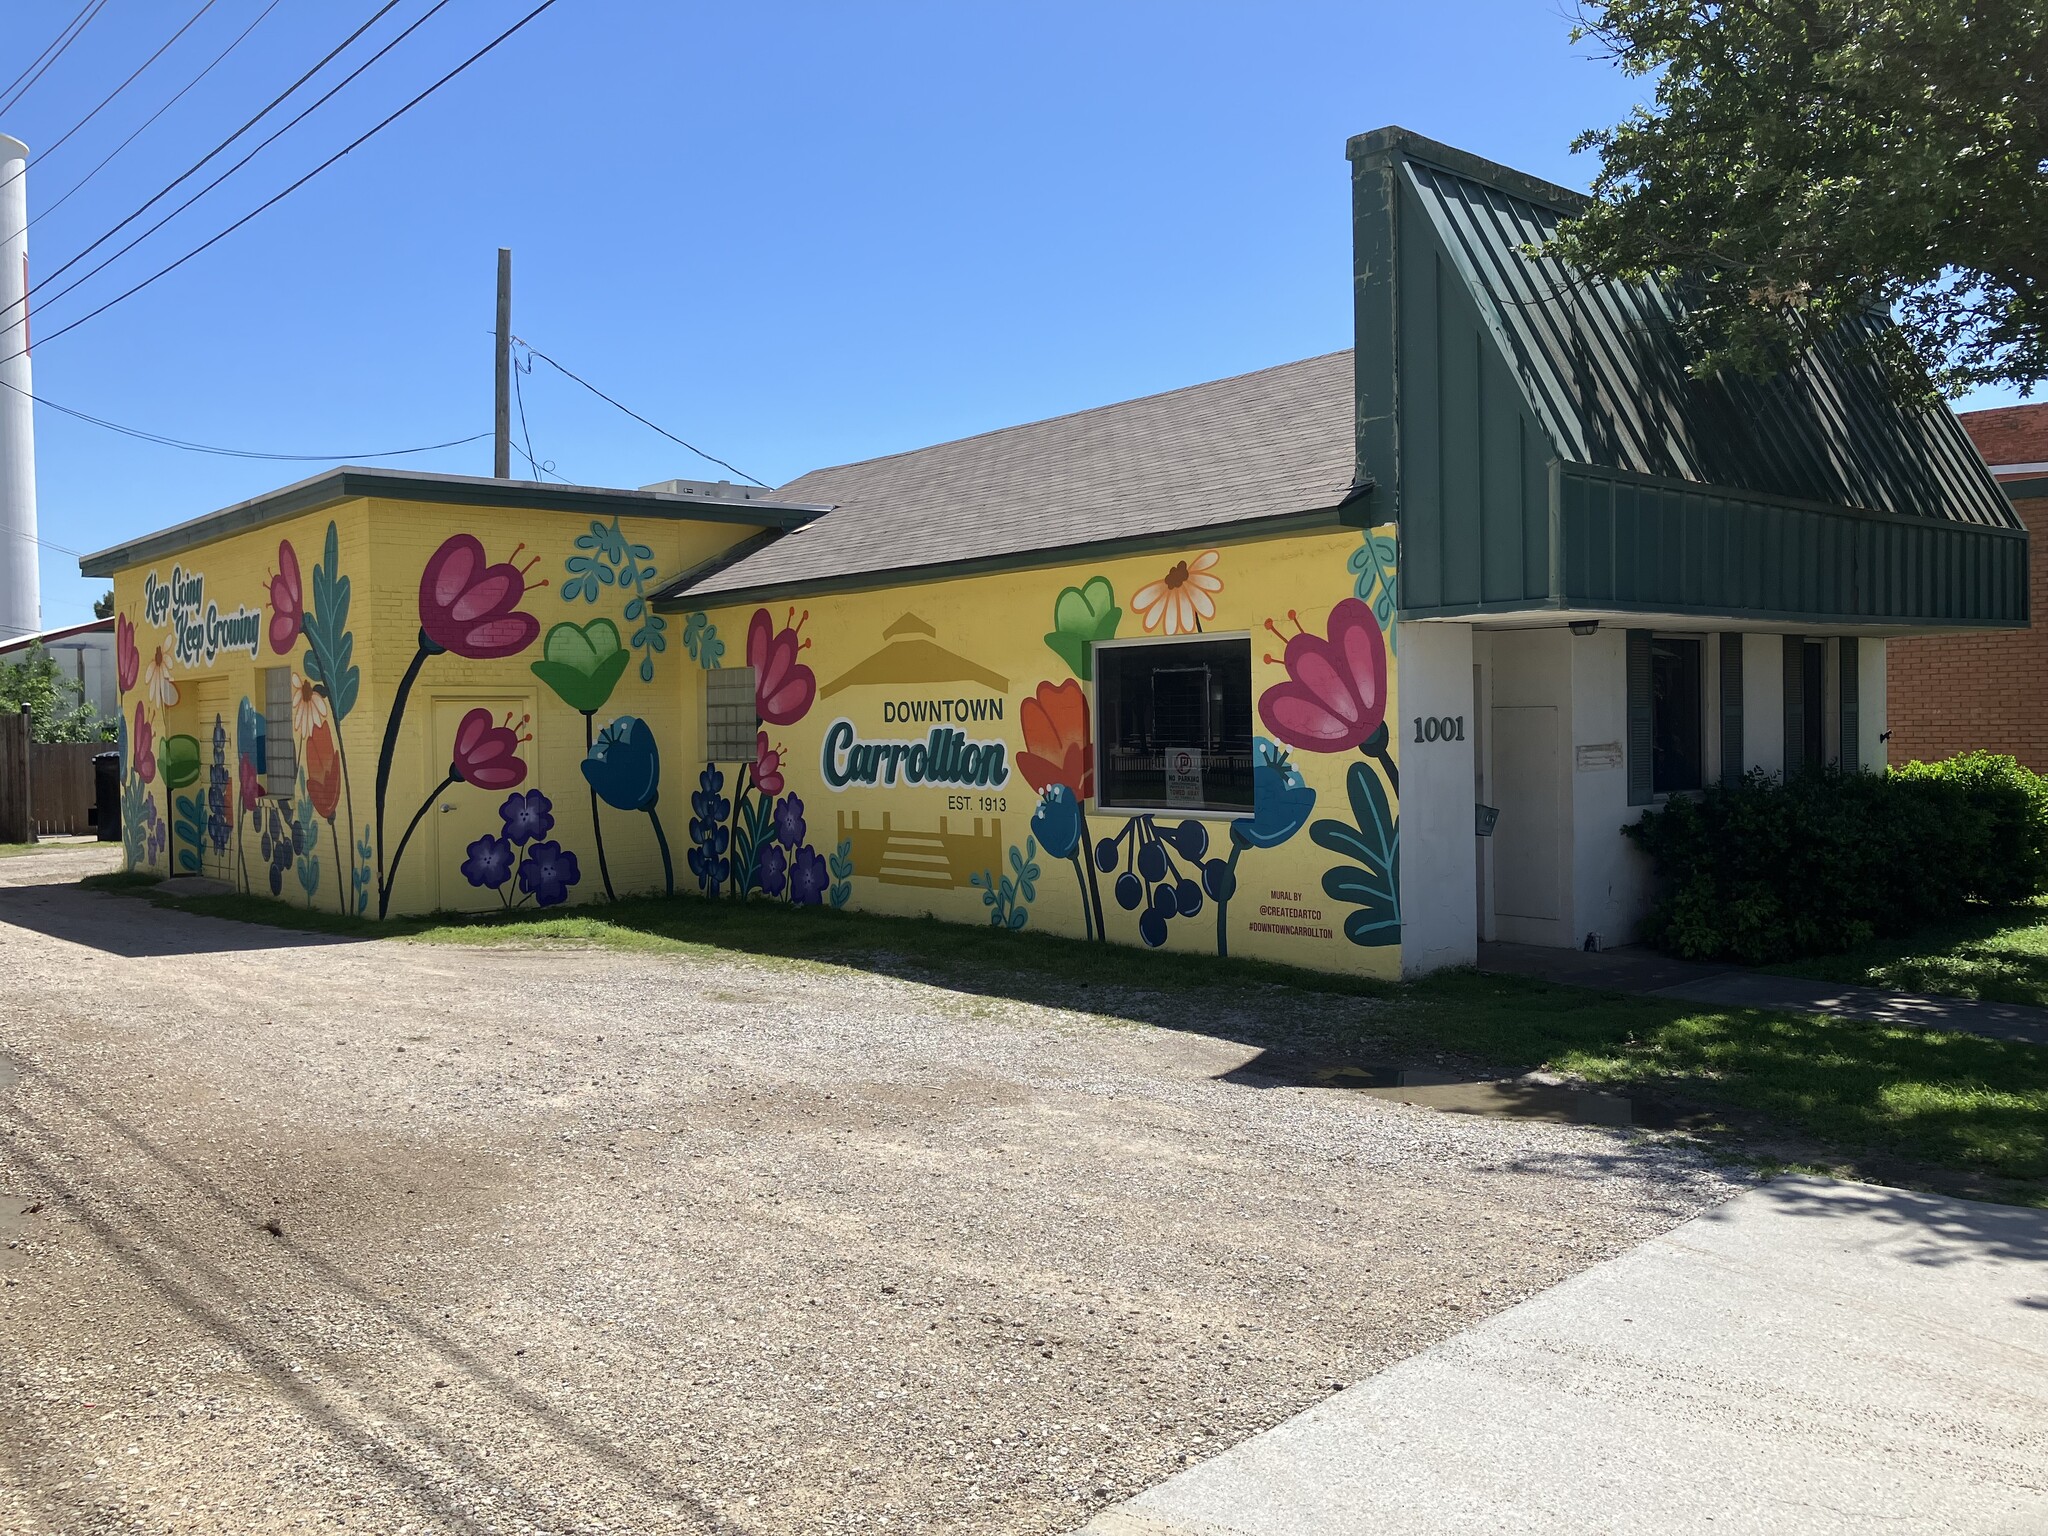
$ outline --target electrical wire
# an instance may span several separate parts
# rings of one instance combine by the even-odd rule
[[[258,154],[328,101],[447,5],[451,0],[437,0],[434,5],[288,122],[278,128],[241,158],[147,229],[89,270],[40,302],[43,306],[60,300],[151,236],[246,165]]]
[[[767,483],[682,439],[608,395],[523,339],[515,336],[513,340],[527,349],[530,355],[548,363],[552,367],[617,409],[692,453],[764,489],[768,488]]]
[[[282,0],[270,0],[263,10],[218,54],[174,95],[147,118],[103,159],[69,188],[30,218],[23,229],[31,228],[43,218],[60,206],[91,180],[179,100],[202,81],[214,68],[227,58],[254,29],[275,10]]]
[[[11,110],[62,55],[104,7],[108,0],[91,0],[88,6],[45,52],[29,67],[33,72],[23,81],[18,76],[16,85],[9,87],[5,99],[0,99],[0,112]]]
[[[41,405],[71,417],[132,438],[175,449],[245,459],[299,462],[348,462],[406,456],[469,444],[494,435],[488,431],[449,441],[392,450],[356,453],[322,454],[289,453],[231,448],[183,440],[114,422],[32,393],[1,379],[0,385]]]
[[[204,0],[199,9],[151,55],[82,118],[54,142],[35,154],[36,164],[40,164],[85,126],[118,96],[213,7],[217,0]],[[0,183],[2,188],[26,173],[25,163],[23,169]]]
[[[531,357],[524,368],[520,368],[515,359],[511,371],[521,430],[526,445],[521,455],[543,476],[553,473],[566,484],[566,479],[534,456],[523,400],[523,387],[520,382],[522,375],[531,372]]]
[[[182,173],[107,231],[30,287],[24,295],[24,302],[42,286],[54,280],[128,225],[217,156],[296,91],[398,4],[400,0],[387,0],[373,15],[262,109]]]
[[[53,39],[6,87],[0,89],[0,100],[4,100],[44,59],[63,37],[79,20],[85,13],[93,8],[94,0],[85,0],[79,11],[61,28],[57,39]]]
[[[45,345],[138,293],[218,243],[284,199],[438,91],[553,6],[559,0],[545,0],[533,10],[358,137],[254,209],[190,251],[104,303],[42,338]],[[25,348],[0,360],[10,361],[26,352]]]

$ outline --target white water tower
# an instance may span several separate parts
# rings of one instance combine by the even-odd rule
[[[24,180],[28,148],[16,139],[0,133],[0,641],[41,629],[36,504],[27,289],[27,200]]]

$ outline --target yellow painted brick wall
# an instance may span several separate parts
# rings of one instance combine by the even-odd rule
[[[675,575],[753,532],[744,525],[658,519],[597,520],[569,513],[362,500],[222,538],[116,574],[117,643],[135,646],[124,673],[124,825],[133,869],[207,874],[256,892],[343,912],[406,912],[596,898],[605,888],[588,784],[581,770],[587,740],[624,715],[643,719],[674,767],[692,761],[701,672],[675,618],[628,609]],[[379,762],[397,693],[422,648],[422,572],[464,535],[482,546],[470,590],[500,595],[504,632],[484,645],[432,649],[406,689],[379,813]],[[331,767],[327,779],[299,777],[289,797],[244,793],[242,705],[265,711],[264,668],[287,667],[302,703],[290,737],[299,764]],[[561,625],[593,637],[607,624],[623,657],[589,720],[534,671]],[[631,813],[601,806],[612,887],[621,894],[663,888],[665,877],[652,819],[688,802],[685,789]],[[169,593],[175,571],[181,592],[196,573],[203,605],[258,614],[257,655],[195,646],[177,655],[176,603],[147,604],[150,576]],[[338,685],[321,689],[312,634],[281,620],[272,577],[289,568],[282,545],[295,556],[304,619],[318,629],[325,597],[327,643],[357,671],[352,707],[336,720]],[[479,884],[462,873],[477,839],[506,837],[506,797],[539,789],[549,823],[514,841],[509,878]],[[486,708],[498,754],[490,783],[447,782],[464,716]],[[574,864],[554,862],[555,881],[522,891],[516,870],[530,847],[544,842],[567,852]],[[337,623],[339,583],[320,579],[330,526],[335,535],[333,574],[348,583],[346,626]],[[174,737],[196,743],[198,778],[173,788],[192,752],[170,752]],[[311,737],[323,732],[335,751],[323,760]],[[458,604],[445,623],[478,618]]]
[[[1325,660],[1334,614],[1357,644],[1339,672],[1379,671],[1367,712],[1398,720],[1391,635],[1371,610],[1376,596],[1390,617],[1392,593],[1375,583],[1357,531],[1322,531],[1183,548],[761,604],[713,607],[707,616],[728,644],[727,667],[747,664],[750,632],[759,628],[755,659],[807,668],[781,701],[757,699],[782,792],[763,797],[752,761],[716,763],[709,797],[724,807],[726,859],[746,865],[743,831],[766,798],[781,818],[792,795],[800,803],[804,835],[776,857],[786,899],[800,847],[831,861],[828,902],[879,911],[982,923],[998,919],[1076,937],[1088,936],[1099,899],[1105,940],[1245,955],[1390,977],[1399,974],[1399,918],[1331,891],[1362,892],[1374,876],[1315,836],[1313,822],[1355,827],[1360,804],[1382,795],[1389,824],[1397,815],[1398,730],[1380,757],[1346,744],[1275,741],[1314,807],[1277,846],[1234,849],[1231,818],[1180,814],[1136,817],[1086,801],[1086,853],[1110,840],[1110,869],[1047,855],[1034,818],[1042,803],[1021,755],[1045,745],[1048,689],[1092,721],[1092,686],[1049,641],[1085,597],[1120,610],[1113,639],[1163,637],[1166,616],[1145,606],[1171,572],[1200,571],[1219,583],[1203,632],[1251,636],[1255,733],[1271,742],[1276,733],[1263,707]],[[999,786],[897,782],[832,786],[825,775],[827,746],[845,747],[845,720],[857,741],[920,741],[930,727],[916,715],[929,706],[983,713],[961,728],[974,741],[1003,743],[1007,777]],[[1139,846],[1163,837],[1169,866],[1160,882],[1140,874],[1141,906],[1121,906],[1115,893]],[[1188,881],[1201,896],[1162,922],[1142,923],[1155,892]],[[701,861],[716,854],[702,818],[688,831]],[[1012,877],[1025,856],[1038,866],[1028,899]],[[1375,530],[1391,578],[1393,530]],[[1261,805],[1267,824],[1288,824],[1283,814]],[[689,877],[693,889],[710,885],[701,867]]]

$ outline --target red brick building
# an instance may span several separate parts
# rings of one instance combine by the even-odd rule
[[[1978,748],[2009,754],[2036,772],[2048,773],[2048,624],[2032,628],[1891,641],[1887,644],[1889,764],[1931,760]],[[2030,612],[2047,613],[2048,609],[2048,403],[1961,413],[1960,420],[1996,477],[2003,482],[2030,534]]]

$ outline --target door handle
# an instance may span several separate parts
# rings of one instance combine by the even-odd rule
[[[439,805],[440,811],[444,813],[451,812],[457,807],[452,803],[444,802]]]

